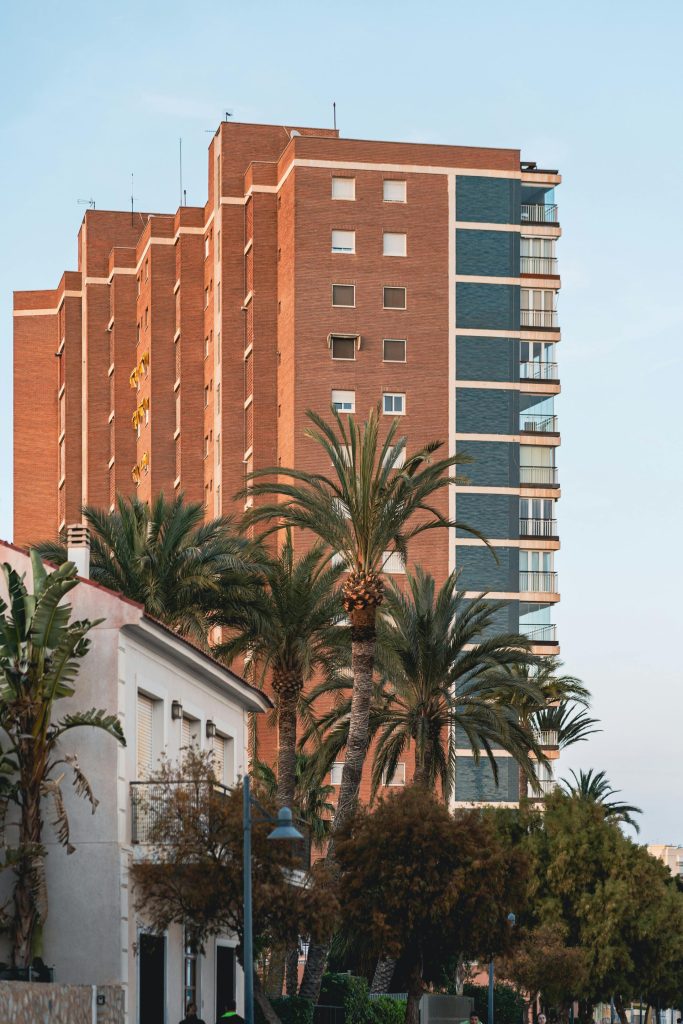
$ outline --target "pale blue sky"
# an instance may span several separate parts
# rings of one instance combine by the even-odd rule
[[[557,617],[566,667],[588,683],[605,732],[564,756],[563,765],[605,768],[613,784],[645,811],[642,834],[647,841],[683,843],[683,802],[680,798],[680,723],[683,716],[682,672],[671,646],[681,626],[681,506],[683,475],[680,439],[683,306],[683,206],[681,198],[683,80],[679,66],[683,9],[676,2],[558,2],[541,6],[505,3],[307,2],[240,4],[203,2],[34,3],[2,4],[0,31],[2,246],[0,252],[0,536],[11,537],[11,290],[56,286],[63,268],[76,268],[76,234],[84,210],[76,200],[95,197],[98,208],[128,208],[133,170],[137,209],[174,211],[178,202],[178,137],[183,137],[184,181],[190,204],[205,202],[206,146],[224,110],[232,109],[236,120],[329,125],[336,99],[339,128],[350,137],[521,148],[523,157],[562,171],[565,181],[557,193],[564,236],[558,248],[563,284],[560,300],[562,397],[557,403],[563,440],[559,461],[563,496],[559,510],[562,551],[557,559],[563,600]]]

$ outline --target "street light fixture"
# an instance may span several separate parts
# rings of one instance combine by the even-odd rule
[[[279,808],[277,818],[270,817],[251,795],[249,774],[245,774],[243,781],[243,882],[244,916],[244,939],[243,943],[245,1024],[254,1024],[253,961],[252,877],[251,850],[251,835],[252,825],[256,823],[268,823],[276,826],[268,836],[269,840],[291,841],[304,839],[303,835],[292,825],[292,812],[288,807]],[[252,807],[256,807],[262,816],[256,819],[252,815]]]
[[[487,1024],[494,1024],[494,957],[491,956],[489,964],[488,991],[487,1015],[488,1017]],[[516,925],[516,915],[511,911],[507,916],[507,922],[511,929]]]

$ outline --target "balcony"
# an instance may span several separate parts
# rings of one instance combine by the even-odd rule
[[[535,413],[537,414],[524,412],[520,414],[520,432],[543,433],[558,433],[557,420],[557,416],[553,414]]]
[[[535,518],[520,518],[519,525],[519,532],[521,537],[539,537],[548,538],[557,536],[557,519]]]
[[[519,629],[521,634],[527,637],[532,644],[547,643],[557,643],[557,627],[553,624],[520,623]]]
[[[554,257],[546,257],[526,256],[522,255],[520,259],[520,273],[525,276],[525,274],[543,276],[557,276],[557,259]]]
[[[180,781],[171,783],[131,782],[131,840],[133,844],[150,844],[156,842],[155,836],[160,825],[168,816],[172,804],[177,803],[185,809],[195,810],[199,814],[206,807],[210,793],[209,784]],[[212,790],[227,795],[229,791],[227,787],[215,784]]]
[[[557,748],[559,745],[559,734],[557,730],[535,730],[534,735],[537,742],[542,748]],[[547,781],[556,781],[554,780],[544,780]]]
[[[557,204],[521,204],[521,223],[558,224],[558,208]]]
[[[519,576],[519,591],[525,593],[557,593],[557,572],[533,571],[520,571]]]
[[[534,361],[530,362],[520,362],[520,379],[525,380],[559,380],[558,366],[557,362],[545,361]]]
[[[550,794],[557,789],[558,783],[556,779],[538,779],[538,784],[540,792],[535,796],[535,799],[542,799]]]
[[[520,324],[522,328],[558,328],[558,316],[556,310],[549,310],[529,308],[522,308],[520,311]]]
[[[522,465],[520,468],[520,485],[544,487],[545,486],[558,486],[558,469],[554,466],[526,466]]]

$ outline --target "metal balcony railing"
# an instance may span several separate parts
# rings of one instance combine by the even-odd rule
[[[538,361],[520,362],[520,379],[537,380],[559,380],[558,366],[557,362],[549,361],[538,362]]]
[[[131,841],[135,844],[146,844],[158,842],[157,836],[162,822],[166,822],[175,805],[185,813],[194,811],[201,816],[208,805],[211,791],[209,783],[200,783],[180,781],[166,783],[144,782],[131,782]],[[227,787],[215,784],[212,791],[227,795],[229,791]],[[167,834],[166,823],[163,830]]]
[[[557,275],[557,259],[552,257],[520,256],[520,274],[547,275],[553,276]]]
[[[558,223],[558,208],[557,204],[521,204],[521,223]]]
[[[557,592],[557,572],[531,571],[520,571],[519,576],[519,586],[520,592],[553,593]]]
[[[535,730],[535,738],[540,747],[547,748],[558,747],[559,743],[559,734],[557,730]]]
[[[522,308],[520,311],[520,323],[521,327],[541,328],[558,328],[558,316],[556,310],[549,310],[529,308]]]
[[[537,414],[524,412],[520,414],[520,431],[524,432],[545,433],[557,433],[557,416],[553,414]]]
[[[520,485],[543,486],[557,486],[558,482],[558,471],[556,466],[525,466],[523,464],[520,468]]]
[[[552,793],[557,788],[558,784],[557,779],[539,779],[538,784],[540,788],[540,794],[539,799]]]
[[[553,537],[557,536],[557,520],[544,518],[520,518],[519,525],[519,530],[520,536],[531,537]]]
[[[525,636],[533,643],[556,643],[557,629],[555,624],[520,624],[520,632]]]

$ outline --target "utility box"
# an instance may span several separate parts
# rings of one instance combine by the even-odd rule
[[[433,994],[425,993],[420,1002],[420,1018],[421,1024],[460,1024],[464,1021],[468,1021],[469,1016],[474,1008],[474,997],[439,994]]]

